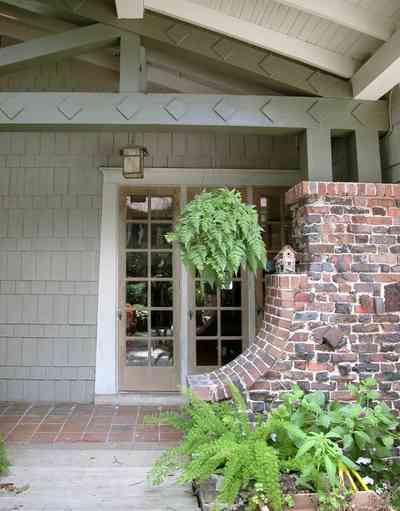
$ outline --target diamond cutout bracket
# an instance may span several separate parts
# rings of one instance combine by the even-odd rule
[[[115,106],[115,108],[126,120],[130,120],[131,119],[139,112],[140,108],[140,107],[133,98],[125,97],[124,99]]]
[[[168,103],[168,104],[163,107],[166,112],[175,120],[178,121],[184,116],[187,111],[187,108],[185,103],[175,98]]]
[[[233,44],[229,41],[223,38],[219,40],[211,47],[214,53],[225,61],[229,59],[234,55],[234,51]]]
[[[271,124],[274,124],[274,121],[271,115],[269,106],[272,100],[270,98],[260,109],[261,113],[266,117]]]
[[[223,97],[213,108],[213,110],[223,121],[228,122],[233,116],[236,112],[237,108],[224,98]]]
[[[82,106],[76,103],[75,102],[73,98],[67,98],[59,104],[57,106],[58,111],[67,119],[70,120],[74,119],[83,109]]]
[[[10,120],[14,120],[15,119],[21,114],[25,107],[20,101],[15,98],[9,98],[4,102],[0,104],[0,110],[3,114],[5,116]]]
[[[178,46],[179,46],[191,35],[189,30],[188,30],[183,26],[179,24],[174,24],[173,26],[169,28],[166,32],[166,34],[170,40]]]

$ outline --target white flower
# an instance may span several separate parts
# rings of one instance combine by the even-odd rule
[[[271,440],[274,442],[276,442],[277,438],[277,435],[274,433],[272,433],[271,436]]]
[[[370,486],[374,484],[374,480],[371,478],[367,476],[368,477],[364,477],[363,480],[366,485],[370,485]]]
[[[369,465],[371,463],[371,459],[369,458],[363,457],[359,457],[357,461],[355,462],[358,464],[365,465]]]

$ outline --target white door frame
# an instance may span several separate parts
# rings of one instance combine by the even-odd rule
[[[119,242],[118,238],[119,228],[119,191],[121,186],[129,187],[173,186],[180,189],[181,204],[184,205],[187,199],[187,187],[205,187],[226,186],[233,187],[272,186],[290,186],[296,184],[301,178],[301,170],[224,169],[146,168],[143,179],[137,180],[124,179],[121,167],[101,167],[100,170],[103,174],[103,186],[101,224],[98,302],[96,361],[95,395],[97,400],[109,399],[118,394],[118,278]],[[181,315],[181,331],[180,335],[181,359],[180,364],[181,383],[185,385],[188,369],[188,275],[182,266],[181,271],[182,280]],[[253,337],[254,327],[253,322],[249,321],[249,339]]]

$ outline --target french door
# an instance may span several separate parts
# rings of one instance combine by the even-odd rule
[[[120,269],[120,291],[119,295],[120,310],[119,333],[119,376],[121,390],[150,391],[176,391],[179,383],[179,349],[177,325],[179,325],[179,281],[176,249],[165,240],[165,234],[173,229],[178,209],[178,202],[175,190],[167,189],[155,189],[143,190],[123,190],[121,194]]]

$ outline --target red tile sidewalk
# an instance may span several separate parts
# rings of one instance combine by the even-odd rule
[[[0,403],[0,433],[8,443],[18,442],[31,444],[46,443],[75,443],[80,442],[102,444],[128,443],[137,448],[162,448],[169,444],[177,442],[181,436],[179,432],[167,426],[149,425],[144,424],[144,416],[159,414],[161,410],[171,410],[172,407],[158,407],[95,405],[77,404],[44,404]]]

